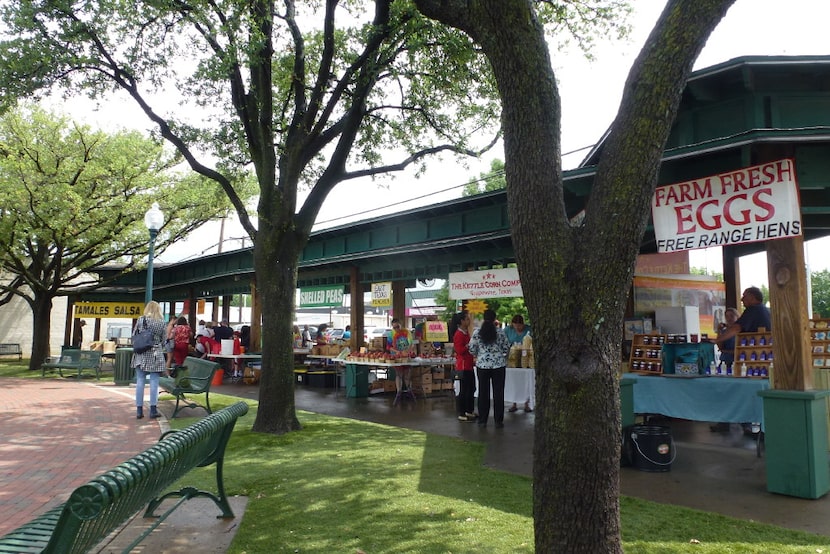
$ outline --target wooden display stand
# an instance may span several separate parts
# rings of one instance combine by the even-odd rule
[[[808,324],[811,341],[813,376],[814,389],[830,390],[830,319],[815,318],[808,321]],[[830,415],[830,396],[825,397],[827,413]],[[830,422],[828,422],[828,433],[830,433]],[[830,443],[830,434],[828,437],[828,443]]]
[[[735,354],[732,377],[760,378],[769,378],[773,364],[774,358],[773,354],[772,333],[760,328],[759,332],[743,333],[737,334],[735,338]]]
[[[830,369],[830,319],[820,319],[818,318],[809,320],[809,330],[811,338],[812,363],[814,370],[825,369]]]
[[[635,334],[632,341],[631,352],[629,362],[629,373],[643,374],[661,375],[663,371],[662,346],[666,343],[666,335],[662,334]]]

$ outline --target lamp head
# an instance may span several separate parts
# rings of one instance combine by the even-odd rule
[[[154,231],[158,231],[163,224],[164,220],[163,212],[159,208],[159,204],[155,201],[149,210],[145,213],[144,222],[148,230]]]

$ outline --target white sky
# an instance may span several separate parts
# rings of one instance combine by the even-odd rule
[[[635,10],[632,20],[634,27],[630,41],[625,44],[604,39],[596,45],[594,62],[587,61],[577,52],[552,54],[563,105],[562,128],[563,132],[562,153],[577,152],[564,157],[564,168],[574,168],[611,123],[617,110],[623,84],[631,65],[665,4],[657,0],[631,0]],[[828,54],[826,26],[830,18],[830,2],[814,0],[738,0],[714,32],[695,65],[696,70],[745,55],[804,55]],[[323,206],[318,219],[318,227],[326,227],[460,197],[462,184],[488,170],[492,158],[504,158],[499,148],[465,168],[454,162],[437,160],[431,163],[425,176],[415,179],[411,173],[399,173],[386,189],[370,181],[344,183],[335,188]],[[198,240],[178,245],[159,257],[159,261],[171,261],[196,255],[206,249],[206,253],[215,252],[220,234],[218,222],[198,232]],[[741,261],[742,287],[766,284],[765,255],[744,257]],[[830,237],[808,243],[806,255],[811,270],[830,268]],[[720,248],[690,252],[692,266],[721,271]],[[238,225],[228,221],[224,233],[225,239],[244,235]],[[120,124],[127,125],[123,116],[126,105],[120,104],[118,108]],[[224,251],[238,247],[238,243],[225,243]],[[134,124],[140,128],[148,128],[145,120]],[[411,203],[398,204],[407,199],[413,199]]]

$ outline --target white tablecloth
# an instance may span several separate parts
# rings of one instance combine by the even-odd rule
[[[527,401],[531,409],[535,409],[535,370],[531,368],[514,368],[506,367],[505,394],[505,403],[515,403],[521,407]],[[456,394],[458,394],[458,381],[455,381]],[[478,395],[478,387],[476,393],[476,398]]]

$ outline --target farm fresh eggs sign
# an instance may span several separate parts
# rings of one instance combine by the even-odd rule
[[[802,234],[797,184],[793,159],[784,159],[751,167],[685,182],[658,187],[652,199],[652,213],[658,252],[662,253],[798,236]]]

